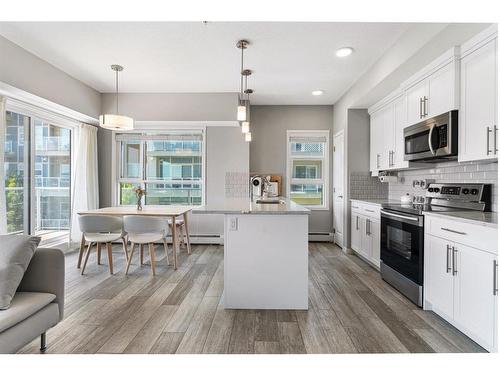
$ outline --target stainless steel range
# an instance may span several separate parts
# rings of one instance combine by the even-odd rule
[[[380,268],[382,278],[398,290],[421,308],[423,299],[424,223],[424,212],[429,211],[437,212],[474,210],[479,211],[490,211],[491,199],[491,185],[479,184],[441,184],[433,183],[427,188],[425,203],[421,204],[391,204],[383,205],[381,212],[381,257]]]

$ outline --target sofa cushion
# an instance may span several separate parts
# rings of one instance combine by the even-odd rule
[[[34,314],[52,302],[56,297],[54,294],[33,292],[17,292],[12,300],[10,308],[5,310],[0,310],[0,332],[1,332],[15,325]]]
[[[8,309],[33,255],[40,241],[40,237],[36,237],[25,235],[0,235],[0,310]]]

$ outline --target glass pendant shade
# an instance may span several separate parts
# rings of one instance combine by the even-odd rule
[[[251,132],[249,132],[245,134],[245,140],[246,142],[250,142],[252,141],[252,137]]]
[[[133,130],[134,126],[134,122],[133,118],[121,115],[111,114],[105,114],[99,116],[99,122],[101,127],[112,130],[119,130],[123,131],[128,130]]]
[[[247,121],[243,121],[241,125],[241,129],[242,133],[247,134],[245,133],[249,133],[250,129],[250,123]]]
[[[240,103],[240,105],[238,105],[237,112],[237,120],[240,121],[246,121],[247,111],[246,105],[244,103]]]

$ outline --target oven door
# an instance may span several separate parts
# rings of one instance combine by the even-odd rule
[[[423,285],[423,261],[424,235],[423,216],[409,215],[393,211],[381,210],[381,259],[385,264],[414,282],[419,285]]]

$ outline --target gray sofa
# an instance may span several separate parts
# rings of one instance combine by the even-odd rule
[[[46,331],[63,319],[64,307],[65,259],[61,250],[50,248],[38,248],[34,254],[12,301],[10,308],[6,310],[0,310],[0,353],[14,353],[37,337],[41,337],[40,351],[44,351],[46,347]]]

